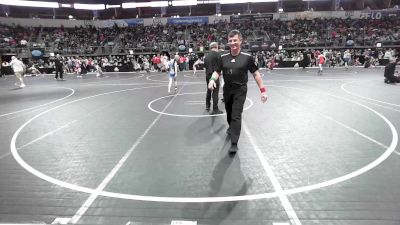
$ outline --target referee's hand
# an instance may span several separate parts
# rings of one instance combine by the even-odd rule
[[[265,92],[261,93],[261,99],[262,103],[265,103],[266,102],[268,98]]]
[[[208,89],[210,90],[214,90],[216,88],[216,84],[214,80],[210,80],[208,85]]]

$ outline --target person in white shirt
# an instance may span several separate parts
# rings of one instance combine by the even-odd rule
[[[193,65],[193,77],[195,75],[197,68],[198,65],[203,64],[204,64],[204,62],[200,56],[195,63]]]
[[[12,56],[10,64],[14,72],[15,76],[19,79],[20,83],[19,87],[23,88],[24,87],[26,86],[23,79],[24,69],[25,71],[25,65],[19,60],[14,56]]]
[[[96,73],[96,77],[103,77],[104,75],[104,71],[103,73],[102,68],[100,64],[95,64]]]
[[[176,56],[170,60],[168,64],[169,83],[168,86],[168,93],[171,93],[171,89],[172,83],[174,80],[175,88],[175,92],[176,94],[178,89],[177,87],[177,83],[176,76],[177,78],[178,68],[179,57],[178,55],[174,55]]]
[[[168,70],[168,66],[169,60],[167,55],[163,55],[161,58],[161,62],[163,66],[162,67],[163,69],[161,70],[166,71]]]
[[[392,57],[392,53],[391,50],[386,50],[385,54],[384,54],[383,58],[388,60]]]
[[[348,65],[351,60],[351,54],[349,50],[346,50],[344,53],[343,60],[345,64],[345,69],[348,70]]]
[[[146,57],[144,57],[143,60],[143,70],[147,72],[148,73],[150,73],[150,63]]]

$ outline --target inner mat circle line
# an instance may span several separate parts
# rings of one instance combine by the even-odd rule
[[[137,76],[127,78],[117,79],[106,79],[104,78],[108,78],[111,76],[102,77],[98,77],[94,78],[98,80],[95,81],[91,81],[84,83],[80,84],[82,85],[99,84],[107,82],[111,83],[112,82],[116,82],[130,80],[136,79],[144,77],[144,74],[140,74]],[[136,75],[134,72],[133,75]],[[109,72],[104,72],[107,73]]]
[[[220,114],[216,114],[198,115],[191,115],[177,114],[162,112],[155,109],[151,106],[154,102],[158,101],[158,100],[170,97],[170,95],[166,95],[168,96],[163,96],[152,101],[148,103],[148,108],[152,111],[156,113],[157,113],[170,116],[179,117],[197,118],[206,117],[211,117],[222,116],[226,115],[226,113]],[[190,93],[175,94],[178,95],[189,95],[200,94],[204,94],[204,92],[188,92]],[[250,103],[251,104],[242,110],[247,110],[253,106],[254,104],[254,103],[250,98],[246,97],[247,101],[248,99]]]
[[[354,81],[352,82],[348,82],[341,85],[341,89],[348,94],[354,96],[358,97],[362,99],[369,100],[374,102],[378,102],[384,104],[393,106],[400,107],[400,105],[379,100],[370,98],[360,95],[357,94],[346,89],[345,86],[347,86],[351,84],[355,83],[358,81]]]
[[[71,88],[63,87],[48,87],[51,88],[58,88],[70,90],[71,92],[70,94],[62,98],[55,100],[51,102],[36,106],[20,110],[8,113],[2,114],[1,113],[0,117],[2,117],[18,113],[31,110],[45,106],[61,101],[68,98],[74,94],[75,92],[75,90]]]
[[[275,192],[237,196],[213,197],[197,197],[193,198],[181,197],[168,197],[150,196],[136,195],[104,191],[97,191],[94,189],[73,184],[53,178],[40,172],[32,167],[23,160],[16,149],[16,141],[22,129],[35,119],[44,114],[71,103],[99,96],[126,91],[139,89],[143,89],[145,88],[128,89],[104,93],[75,100],[47,110],[35,116],[23,124],[14,134],[11,140],[10,145],[11,151],[15,160],[24,168],[29,172],[42,179],[62,187],[77,191],[102,196],[122,199],[155,202],[195,203],[201,203],[243,201],[255,200],[273,198],[277,197],[282,194],[284,195],[288,195],[305,192],[322,188],[346,181],[367,172],[380,164],[388,158],[392,154],[396,147],[398,142],[398,134],[396,129],[390,121],[383,115],[371,108],[359,102],[324,92],[319,92],[298,88],[285,86],[269,85],[274,87],[289,88],[301,91],[320,94],[332,97],[358,105],[372,112],[382,119],[387,124],[391,131],[392,135],[392,141],[390,145],[384,153],[372,162],[363,167],[348,174],[319,183],[295,188],[290,189],[286,189],[281,192]],[[160,86],[152,86],[155,87],[162,87]]]
[[[162,74],[154,74],[152,75],[146,76],[146,80],[152,81],[154,82],[158,82],[167,83],[170,81],[166,80],[165,81],[163,80],[156,80],[151,78],[151,77],[158,76],[163,76]],[[180,83],[191,84],[204,84],[205,86],[205,82],[203,83],[204,82],[195,81],[180,81]],[[179,75],[179,72],[177,77],[180,77],[180,76],[185,77],[184,75]],[[166,75],[164,76],[166,77],[168,76]],[[176,78],[178,79],[180,78]]]

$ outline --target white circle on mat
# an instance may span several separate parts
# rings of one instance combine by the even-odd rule
[[[37,170],[25,162],[19,154],[16,147],[16,142],[19,135],[25,127],[37,118],[47,113],[66,105],[79,101],[110,94],[133,90],[143,89],[145,88],[132,88],[134,89],[129,89],[104,93],[75,100],[52,108],[38,114],[33,117],[26,122],[14,133],[10,143],[11,152],[18,163],[29,172],[38,177],[49,182],[62,187],[77,191],[96,195],[121,199],[145,201],[158,202],[192,203],[221,202],[244,201],[263,199],[274,198],[279,196],[305,192],[322,188],[346,181],[363,174],[379,165],[384,161],[394,152],[398,142],[398,135],[397,131],[391,122],[383,115],[371,108],[363,104],[353,100],[327,93],[321,92],[317,94],[329,96],[358,105],[372,112],[382,119],[387,124],[391,131],[392,135],[392,141],[390,145],[383,154],[373,161],[365,166],[350,173],[329,180],[314,184],[290,189],[286,189],[278,192],[274,192],[236,196],[214,197],[171,197],[149,196],[137,195],[104,191],[99,191],[95,189],[81,186],[56,179],[45,174]],[[294,89],[300,91],[315,93],[317,92],[304,89],[285,86],[269,85],[273,87]],[[160,86],[152,86],[155,87],[162,87]]]

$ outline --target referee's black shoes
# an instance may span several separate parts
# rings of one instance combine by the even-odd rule
[[[238,148],[237,143],[234,143],[232,142],[231,146],[228,151],[230,154],[235,154],[238,150]]]

